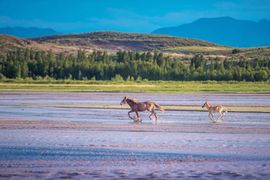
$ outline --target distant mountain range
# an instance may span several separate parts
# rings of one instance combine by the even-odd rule
[[[180,37],[192,38],[199,39],[215,43],[222,45],[238,47],[249,47],[266,46],[270,46],[270,21],[266,20],[261,20],[257,22],[246,20],[239,20],[229,17],[221,17],[217,18],[202,18],[190,23],[174,27],[167,27],[158,29],[152,32],[154,34],[163,34],[175,36]]]
[[[0,34],[12,35],[13,36],[24,38],[31,38],[45,36],[57,34],[59,34],[59,32],[57,32],[54,30],[49,28],[45,28],[29,27],[4,27],[0,28]]]
[[[236,47],[247,47],[270,46],[270,20],[261,20],[257,22],[246,20],[239,20],[229,17],[220,17],[216,18],[202,18],[190,23],[174,27],[167,27],[158,29],[152,32],[152,34],[160,34],[181,37],[183,40],[180,40],[184,43],[184,39],[188,39],[188,42],[192,40],[187,38],[192,38],[193,44],[196,45],[196,43],[194,39],[206,41],[221,45]],[[47,36],[61,34],[52,29],[48,28],[28,27],[2,27],[0,30],[0,34],[10,35],[22,38],[35,38]],[[45,40],[53,41],[53,39],[57,39],[62,41],[69,37],[68,42],[74,43],[75,40],[71,40],[73,36],[80,37],[89,35],[91,39],[93,39],[96,35],[100,38],[101,33],[96,34],[86,33],[81,34],[62,36],[56,36],[48,38],[42,38]],[[136,42],[136,49],[148,49],[149,47],[147,43],[141,43],[146,40],[151,36],[144,35],[138,38],[143,38],[139,41],[141,42]],[[116,41],[111,40],[109,41],[115,49],[119,45],[124,44],[123,49],[127,44],[129,47],[130,42],[123,44],[122,40],[120,44],[119,39]],[[99,42],[98,45],[107,44],[104,42]],[[155,37],[155,41],[163,37]],[[106,36],[113,35],[105,32]],[[134,35],[128,34],[125,38],[128,36],[132,37]],[[179,40],[178,43],[174,45],[179,47]],[[203,42],[196,41],[199,45]],[[135,46],[134,41],[131,46]],[[164,41],[162,46],[166,46]],[[170,38],[166,40],[171,40],[174,38]],[[91,43],[95,42],[91,40]],[[144,47],[147,44],[148,47]],[[137,46],[143,46],[140,48]],[[136,34],[136,39],[138,36]],[[95,45],[98,40],[96,40]],[[82,39],[79,41],[82,42]],[[123,36],[124,32],[121,36]],[[170,44],[170,42],[166,42]]]

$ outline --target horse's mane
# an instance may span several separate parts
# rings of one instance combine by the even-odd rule
[[[138,101],[136,99],[128,98],[126,99],[129,100],[133,103],[137,103]]]

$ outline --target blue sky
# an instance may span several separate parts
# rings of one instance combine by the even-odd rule
[[[0,27],[13,26],[52,28],[58,32],[69,33],[73,33],[106,30],[126,32],[141,32],[148,33],[160,27],[175,26],[191,22],[199,18],[206,17],[211,17],[230,16],[237,19],[244,19],[257,21],[261,19],[270,19],[270,0],[181,0],[72,0],[0,0]]]

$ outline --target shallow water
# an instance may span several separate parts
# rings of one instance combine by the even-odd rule
[[[128,117],[127,112],[128,114],[128,109],[103,109],[81,108],[70,108],[44,107],[15,106],[9,105],[11,106],[1,106],[0,112],[0,116],[3,118],[33,120],[45,120],[68,121],[79,121],[83,122],[104,123],[110,124],[115,123],[120,124],[133,122]],[[157,111],[158,119],[158,124],[168,124],[191,123],[197,123],[208,124],[209,122],[208,116],[207,112],[189,111],[169,111],[161,112]],[[270,127],[270,113],[246,113],[230,112],[225,115],[223,123],[236,124],[254,124],[259,126]],[[148,116],[149,116],[149,112],[141,112],[140,114],[142,119],[144,123],[151,123],[151,121]],[[217,113],[215,116],[218,117]]]
[[[140,101],[148,101],[146,100],[154,101],[160,104],[165,105],[196,105],[201,106],[206,100],[211,102],[214,104],[232,105],[257,106],[270,106],[270,94],[254,94],[232,93],[124,93],[82,92],[1,92],[0,97],[0,105],[17,104],[25,103],[26,104],[92,104],[116,104],[118,105],[125,95],[137,99]]]
[[[190,111],[172,111],[158,112],[159,121],[158,125],[152,125],[147,113],[142,113],[143,124],[133,124],[127,116],[128,109],[57,108],[53,107],[46,107],[46,104],[54,105],[58,104],[119,104],[124,93],[89,93],[73,92],[59,93],[35,92],[31,93],[23,92],[0,92],[0,152],[0,178],[25,179],[33,178],[52,179],[62,178],[85,179],[93,178],[100,179],[131,178],[188,179],[270,179],[270,113],[227,113],[222,124],[214,124],[209,121],[206,112]],[[231,105],[270,105],[270,94],[215,94],[211,93],[179,94],[138,93],[127,93],[126,95],[135,97],[140,100],[154,100],[161,104],[168,105],[201,105],[206,98],[210,102]],[[15,121],[15,126],[8,126],[3,123],[7,120]],[[51,122],[66,123],[65,127],[54,126]],[[40,121],[52,126],[37,126]],[[20,122],[29,123],[29,126],[21,126]],[[32,126],[31,122],[38,122]],[[94,123],[98,126],[90,126]]]

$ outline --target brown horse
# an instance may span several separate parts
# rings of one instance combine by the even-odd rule
[[[151,121],[152,119],[152,115],[156,116],[155,117],[155,124],[157,121],[157,116],[155,110],[155,108],[157,108],[161,111],[164,111],[163,107],[154,102],[147,101],[145,102],[139,102],[134,99],[128,98],[130,97],[125,96],[121,102],[120,105],[127,104],[129,105],[131,109],[128,113],[129,118],[134,120],[134,122],[139,122],[140,120],[141,122],[140,117],[138,112],[147,111],[151,112],[150,116],[149,117]],[[130,113],[135,112],[137,116],[137,118],[136,119],[131,117],[130,114]]]
[[[222,120],[225,114],[226,111],[227,113],[227,108],[221,105],[215,106],[210,105],[210,103],[206,101],[203,105],[202,108],[206,107],[206,108],[208,111],[208,117],[214,122],[216,122],[222,118]],[[220,115],[215,121],[213,114],[214,112],[218,112]]]

